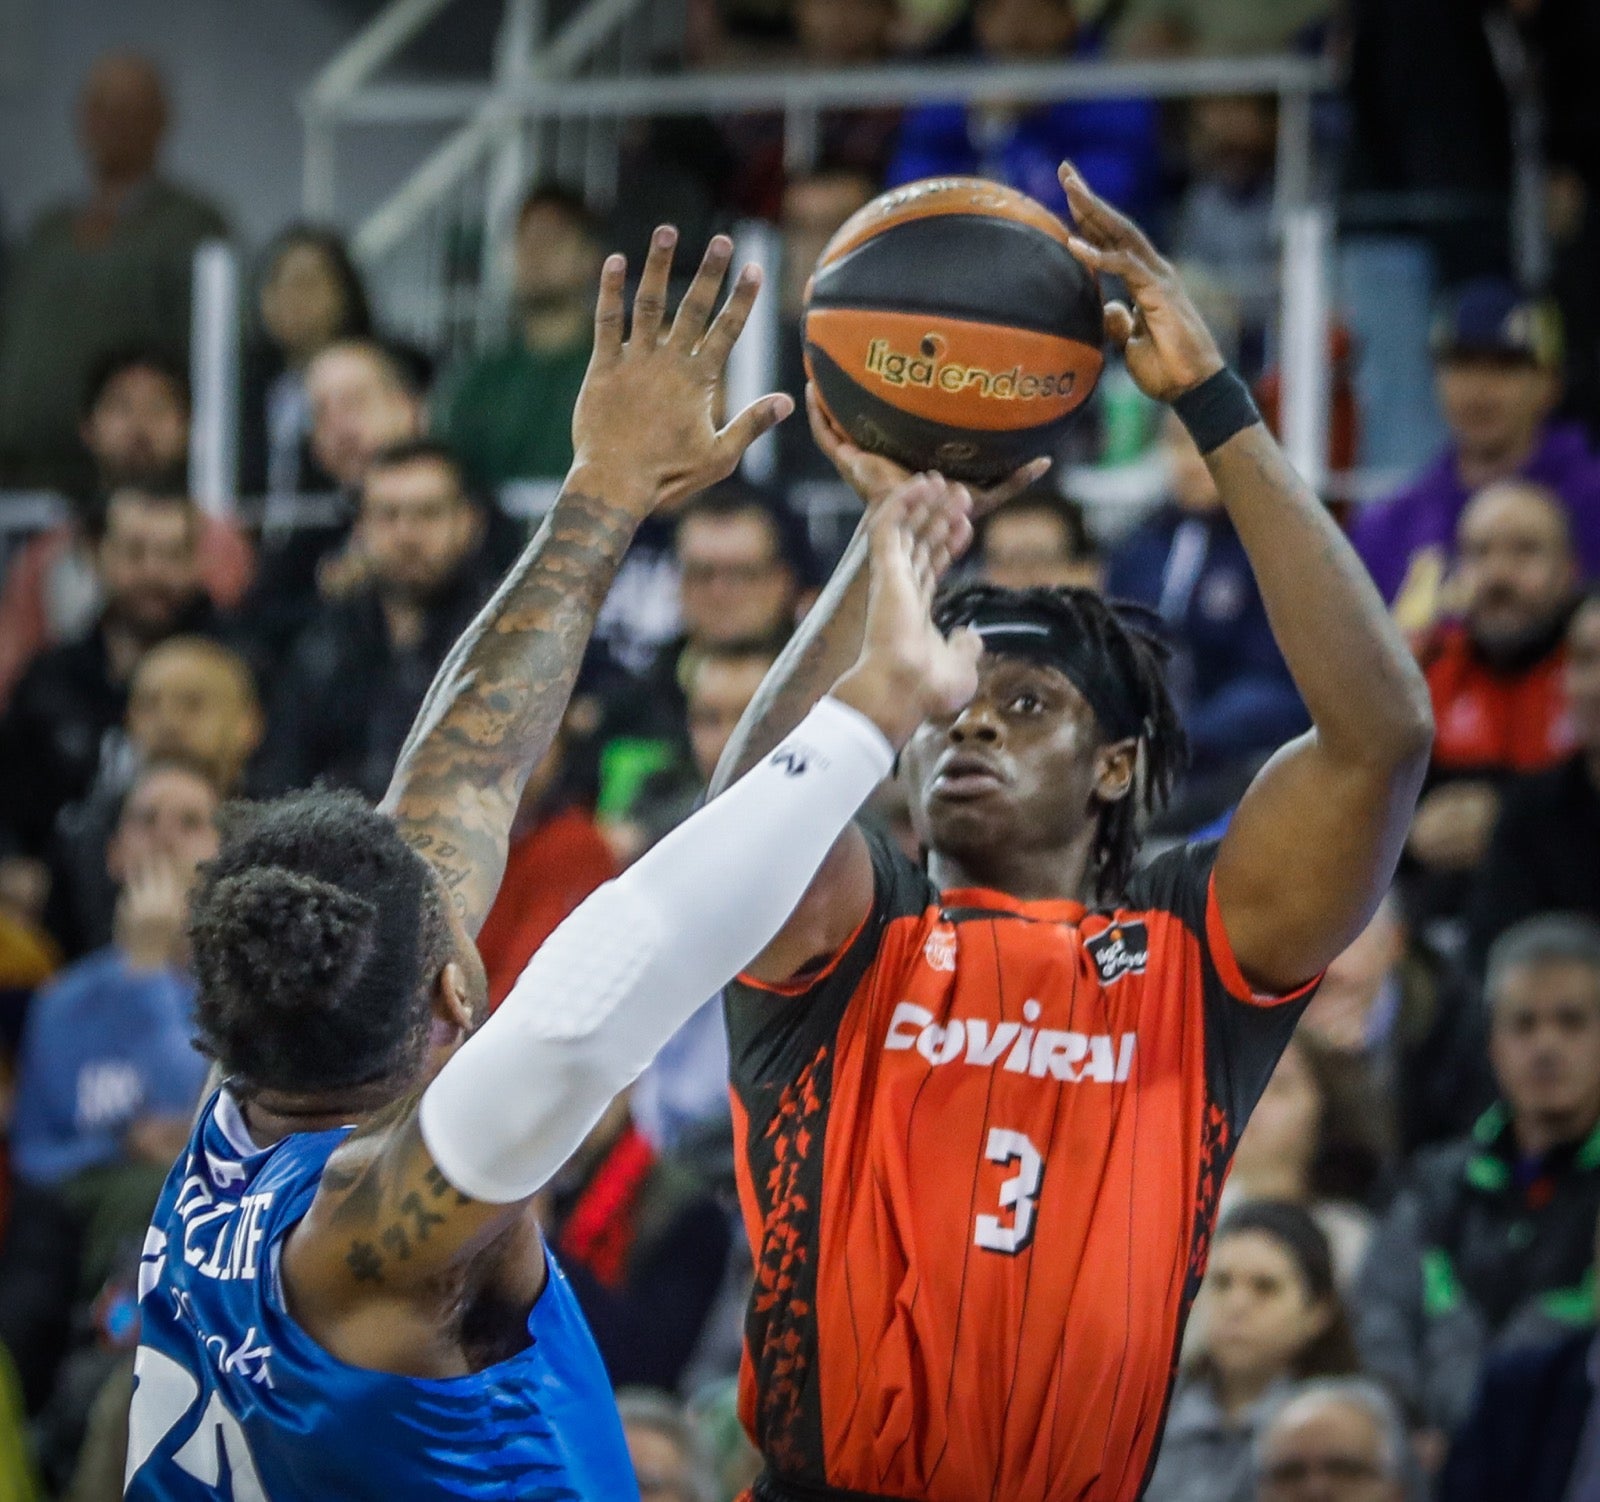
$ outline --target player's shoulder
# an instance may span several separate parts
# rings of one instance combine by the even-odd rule
[[[1111,910],[1113,914],[1165,915],[1198,933],[1204,926],[1211,877],[1220,842],[1215,839],[1179,844],[1161,853],[1134,873],[1128,883],[1122,900]]]

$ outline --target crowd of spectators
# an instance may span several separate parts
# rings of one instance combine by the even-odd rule
[[[779,383],[802,393],[799,327],[807,271],[836,227],[885,185],[952,171],[998,176],[1060,208],[1059,158],[1140,219],[1189,273],[1274,412],[1276,101],[1093,99],[1034,108],[927,104],[823,112],[814,167],[797,170],[772,117],[653,125],[625,137],[625,200],[606,218],[565,185],[530,186],[511,234],[513,313],[503,339],[464,354],[393,339],[338,233],[297,223],[261,251],[244,320],[239,455],[247,525],[190,498],[189,263],[198,243],[229,233],[225,214],[160,171],[167,94],[151,64],[120,53],[94,66],[79,108],[88,193],[45,213],[0,262],[0,487],[56,490],[67,507],[54,525],[0,536],[0,1493],[92,1499],[116,1495],[137,1314],[132,1288],[146,1219],[202,1090],[185,922],[195,868],[215,852],[228,801],[325,783],[378,797],[435,670],[528,538],[539,496],[565,473],[601,257],[655,216],[676,218],[689,238],[743,214],[769,217],[781,238]],[[686,50],[695,68],[850,68],[910,58],[1007,62],[1332,51],[1349,60],[1346,96],[1319,129],[1343,136],[1344,190],[1377,255],[1407,193],[1454,195],[1464,214],[1408,230],[1438,279],[1438,300],[1400,317],[1390,282],[1347,289],[1354,333],[1335,331],[1335,471],[1353,467],[1384,420],[1347,382],[1374,313],[1433,381],[1442,444],[1346,519],[1355,544],[1424,664],[1439,733],[1395,890],[1329,972],[1240,1142],[1148,1495],[1152,1502],[1561,1500],[1600,1495],[1596,1255],[1600,1224],[1600,310],[1593,277],[1600,129],[1574,50],[1594,35],[1593,8],[1562,0],[1396,6],[1365,0],[690,0]],[[735,478],[642,525],[606,605],[558,742],[527,783],[500,898],[479,939],[496,1003],[560,919],[694,808],[741,714],[820,586],[842,540],[801,502],[832,474],[797,420],[778,433],[771,479]],[[546,1228],[600,1342],[645,1498],[729,1502],[753,1477],[732,1396],[750,1266],[737,1220],[721,1007],[711,997],[539,1197]],[[1141,603],[1164,625],[1193,762],[1150,847],[1217,831],[1253,773],[1308,723],[1233,526],[1183,428],[1143,412],[1131,440],[1162,476],[1156,500],[1133,516],[1074,498],[1065,465],[984,520],[966,568],[999,585],[1089,587]],[[1508,43],[1542,62],[1554,267],[1549,287],[1520,289],[1510,275]],[[1130,456],[1109,396],[1081,424],[1068,457]],[[869,814],[913,842],[890,788]]]

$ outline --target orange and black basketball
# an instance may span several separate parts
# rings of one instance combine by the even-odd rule
[[[972,177],[920,181],[883,194],[848,220],[824,250],[810,284],[804,326],[806,365],[829,416],[857,445],[914,469],[935,469],[952,477],[982,483],[997,480],[1036,455],[1052,453],[1064,426],[1090,395],[1102,369],[1103,311],[1095,278],[1068,250],[1066,226],[1037,202],[1003,185]]]

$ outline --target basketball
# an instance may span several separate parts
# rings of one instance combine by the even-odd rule
[[[851,216],[824,249],[808,288],[804,325],[805,365],[829,417],[856,445],[915,470],[936,470],[960,480],[991,484],[1038,455],[1053,453],[1061,433],[1092,392],[1102,369],[1103,311],[1095,278],[1069,251],[1066,226],[1040,204],[1014,189],[978,178],[939,178],[916,182],[883,194]]]

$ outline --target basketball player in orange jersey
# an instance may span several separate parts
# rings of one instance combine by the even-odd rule
[[[1158,805],[1182,762],[1182,735],[1162,678],[1163,650],[1142,619],[1082,590],[956,589],[942,599],[940,627],[972,626],[984,641],[978,692],[960,713],[923,722],[899,758],[926,867],[859,826],[845,831],[784,929],[727,995],[742,1206],[758,1269],[746,1326],[741,1417],[766,1458],[756,1502],[885,1497],[932,1502],[1131,1502],[1142,1492],[1161,1433],[1182,1327],[1205,1265],[1217,1200],[1234,1145],[1324,967],[1364,926],[1392,878],[1429,752],[1432,730],[1426,686],[1352,549],[1269,435],[1172,271],[1143,235],[1062,167],[1081,261],[1126,283],[1131,303],[1106,306],[1106,329],[1144,393],[1172,406],[1194,435],[1255,569],[1276,636],[1315,723],[1258,774],[1221,842],[1180,847],[1135,871],[1140,809]],[[750,709],[719,770],[716,792],[792,729],[859,650],[867,586],[859,539]],[[904,476],[829,432],[813,400],[816,436],[871,508]]]

